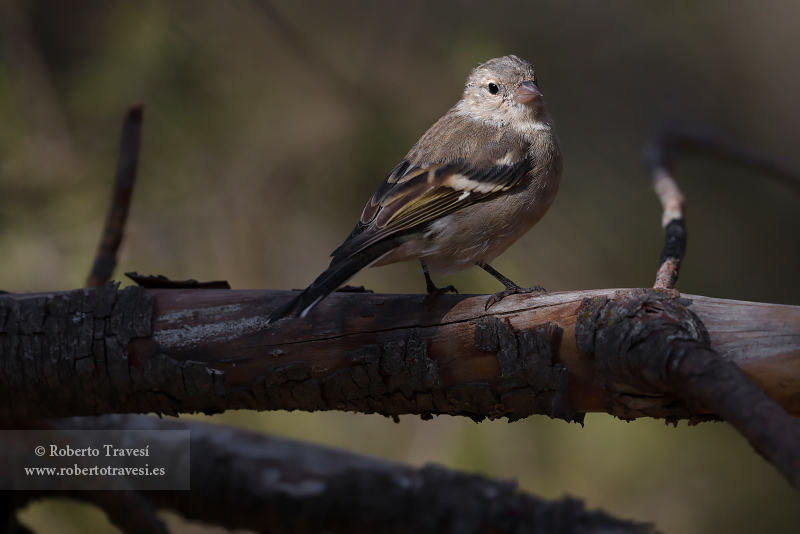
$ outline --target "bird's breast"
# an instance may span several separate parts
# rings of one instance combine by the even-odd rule
[[[448,273],[460,271],[478,263],[492,261],[541,220],[553,202],[558,188],[559,174],[556,172],[530,179],[515,188],[488,200],[471,205],[431,223],[423,238],[415,244],[415,251],[433,272]]]

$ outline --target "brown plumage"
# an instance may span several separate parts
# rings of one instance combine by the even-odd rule
[[[491,60],[474,69],[467,80],[462,99],[426,132],[377,189],[363,210],[360,220],[343,244],[333,252],[331,265],[306,290],[273,313],[269,320],[290,316],[304,316],[326,296],[364,267],[417,259],[422,262],[428,289],[427,301],[453,288],[438,289],[433,284],[427,271],[449,273],[478,265],[502,282],[507,289],[489,299],[487,307],[511,293],[525,291],[490,267],[489,263],[540,220],[552,203],[558,188],[562,165],[561,151],[552,121],[541,98],[533,65],[515,56],[506,56]],[[543,290],[537,286],[528,290]]]

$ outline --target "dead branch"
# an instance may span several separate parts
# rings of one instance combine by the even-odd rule
[[[731,139],[715,131],[699,126],[668,125],[654,129],[644,143],[641,155],[642,163],[651,179],[653,187],[662,205],[662,226],[665,232],[665,241],[654,288],[671,289],[677,280],[681,262],[686,251],[687,235],[684,217],[684,197],[672,174],[672,167],[680,153],[701,153],[728,159],[757,171],[800,193],[800,172],[795,168],[778,160],[766,153],[737,140]]]
[[[185,518],[221,525],[229,529],[246,529],[261,532],[302,534],[319,532],[346,533],[400,532],[405,533],[457,533],[568,532],[586,534],[606,532],[641,534],[655,531],[649,526],[613,518],[600,511],[587,511],[582,502],[568,497],[557,501],[546,501],[518,491],[514,482],[499,481],[462,473],[432,465],[417,469],[386,461],[310,444],[252,433],[223,426],[139,416],[106,416],[97,418],[73,418],[53,422],[58,428],[96,430],[109,429],[126,430],[189,429],[191,434],[191,491],[145,491],[139,492],[155,507],[175,510]],[[32,499],[46,497],[51,494],[26,492],[13,504],[17,507]],[[77,492],[64,492],[69,497],[85,500],[86,496]]]
[[[705,126],[672,124],[659,127],[654,129],[644,143],[641,155],[642,162],[651,178],[659,168],[670,170],[680,154],[692,153],[708,155],[719,158],[723,158],[761,173],[800,194],[800,171],[795,167],[778,159],[762,150],[753,147],[746,143],[729,137]]]
[[[120,154],[111,201],[107,215],[101,240],[91,273],[86,284],[87,287],[96,287],[107,283],[111,278],[117,263],[117,254],[124,235],[124,228],[128,212],[137,170],[141,139],[141,127],[143,115],[143,104],[133,104],[127,112],[123,124],[120,148]]]
[[[144,497],[140,491],[122,488],[115,479],[106,482],[92,479],[82,491],[63,491],[57,481],[51,483],[50,488],[44,492],[28,491],[1,491],[6,499],[0,506],[5,506],[9,522],[4,528],[0,522],[0,532],[26,532],[12,529],[17,527],[13,510],[23,508],[33,497],[46,498],[61,495],[71,496],[80,500],[92,503],[103,510],[112,524],[125,534],[168,534],[167,527],[158,516],[153,504]],[[23,430],[46,431],[58,440],[60,430],[66,428],[57,420],[41,420],[32,419],[21,421],[0,421],[0,430]],[[6,465],[2,480],[4,487],[8,487],[8,470],[13,467]],[[108,491],[108,488],[115,488],[115,491]]]
[[[417,295],[336,293],[307,318],[264,325],[268,313],[291,296],[292,292],[270,291],[119,289],[110,284],[98,288],[62,293],[0,296],[0,366],[7,370],[0,378],[0,417],[7,420],[115,413],[157,413],[220,412],[229,409],[345,410],[394,416],[408,413],[465,415],[476,419],[504,417],[514,420],[538,413],[572,420],[587,411],[605,411],[629,418],[647,415],[675,419],[716,415],[707,409],[693,410],[674,395],[649,396],[641,401],[648,409],[622,411],[600,384],[591,352],[579,350],[575,327],[584,312],[583,299],[610,299],[618,302],[663,294],[653,290],[607,290],[511,296],[485,313],[484,297],[444,296],[428,310]],[[732,301],[669,292],[669,296],[696,316],[714,351],[743,370],[745,374],[791,413],[800,416],[800,307]]]
[[[678,300],[666,298],[660,293],[644,294],[614,301],[604,298],[585,301],[575,328],[579,351],[593,353],[599,381],[618,407],[614,411],[623,418],[626,411],[633,415],[647,412],[657,417],[661,408],[649,405],[653,396],[671,395],[685,403],[695,421],[707,418],[703,414],[713,414],[727,421],[744,435],[755,449],[779,470],[796,488],[800,488],[800,426],[774,401],[748,379],[736,365],[720,357],[711,347],[709,336],[700,320]]]
[[[114,182],[114,186],[98,250],[85,287],[97,287],[107,283],[112,277],[117,264],[118,254],[124,235],[124,230],[134,187],[140,150],[143,113],[143,103],[134,103],[126,112],[122,127],[119,158]],[[156,511],[136,490],[117,491],[112,493],[100,490],[82,492],[83,499],[93,503],[103,509],[112,523],[125,533],[168,533],[166,526],[157,516]],[[32,423],[52,428],[52,422],[31,420]]]

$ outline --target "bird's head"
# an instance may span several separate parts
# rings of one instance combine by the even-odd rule
[[[460,105],[461,109],[478,119],[494,122],[515,124],[521,122],[537,121],[544,113],[544,103],[538,85],[534,68],[532,64],[514,55],[510,55],[489,60],[475,68],[468,77]]]

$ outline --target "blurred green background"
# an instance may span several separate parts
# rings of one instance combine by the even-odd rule
[[[458,99],[469,69],[490,58],[512,52],[533,62],[564,148],[565,168],[560,195],[545,220],[493,264],[521,285],[541,284],[551,291],[652,285],[662,242],[659,205],[637,160],[642,141],[652,126],[668,121],[708,124],[800,167],[796,149],[800,136],[800,4],[791,0],[672,2],[566,0],[559,2],[233,1],[0,0],[0,288],[9,291],[65,290],[82,286],[89,271],[109,199],[124,109],[135,100],[146,104],[142,158],[118,273],[132,270],[177,278],[226,279],[236,288],[302,288],[327,266],[329,254],[348,233],[373,190],[424,131]],[[653,522],[666,533],[789,532],[800,524],[799,496],[733,430],[721,424],[671,428],[658,421],[621,422],[603,414],[589,414],[585,428],[539,417],[512,424],[443,417],[427,422],[404,416],[399,425],[381,417],[338,413],[233,412],[205,419],[339,447],[417,465],[433,462],[494,477],[518,479],[521,489],[553,499],[569,493],[618,516]],[[689,249],[677,288],[691,294],[799,305],[800,196],[760,175],[725,162],[690,156],[680,161],[675,174],[687,198]],[[38,532],[116,532],[96,509],[65,501],[30,506],[21,517]],[[362,272],[353,282],[381,292],[422,292],[425,286],[415,263]],[[497,282],[475,270],[439,280],[475,294],[499,290]],[[167,514],[175,532],[216,532]]]

